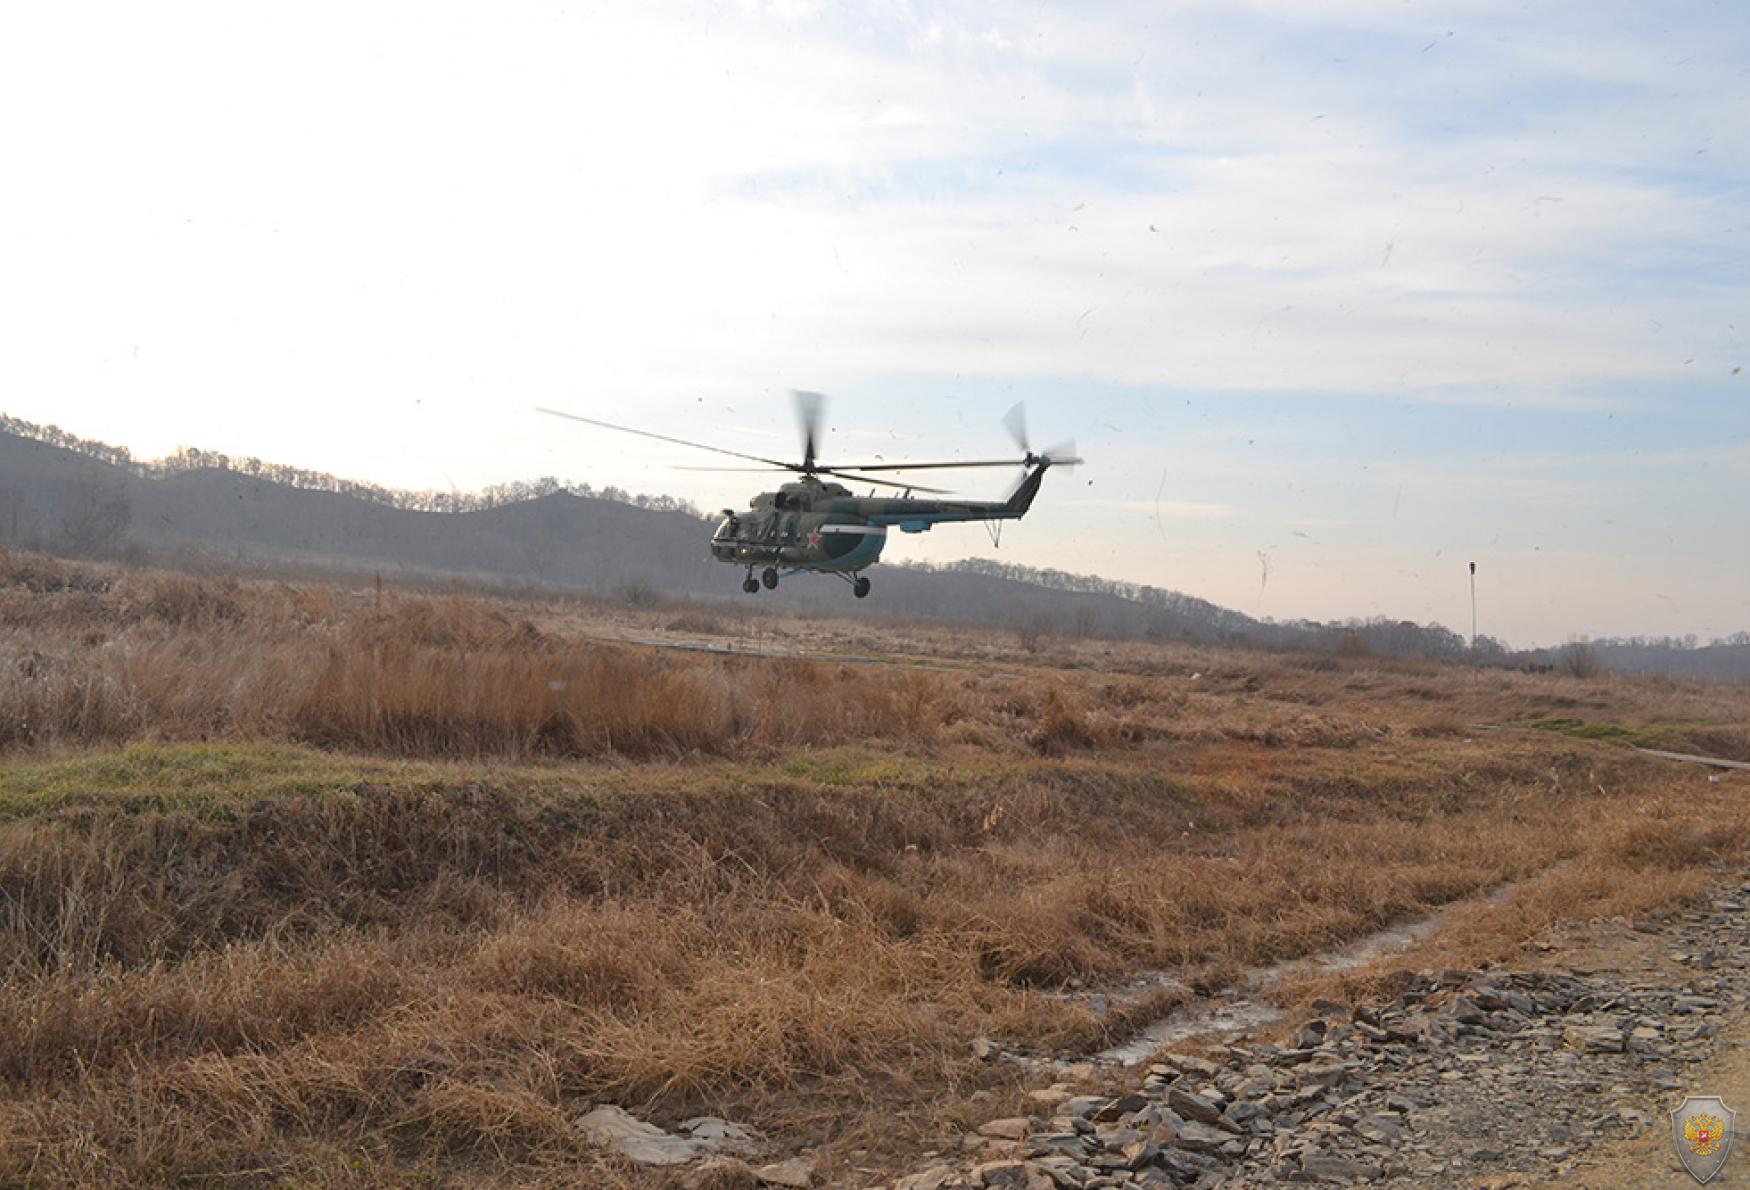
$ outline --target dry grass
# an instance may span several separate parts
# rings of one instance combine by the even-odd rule
[[[0,748],[86,746],[149,739],[189,741],[287,739],[326,747],[433,757],[530,757],[752,755],[787,745],[883,738],[923,743],[956,718],[957,691],[913,674],[883,669],[831,674],[816,666],[653,654],[559,636],[481,599],[389,595],[364,601],[331,591],[199,581],[184,577],[122,574],[105,590],[76,589],[59,580],[56,563],[12,560],[10,574],[0,563]]]
[[[1006,642],[957,634],[948,654],[993,650],[1004,667],[943,671],[662,654],[590,643],[576,609],[89,571],[10,558],[0,579],[0,890],[0,1183],[637,1182],[641,1176],[582,1146],[567,1124],[588,1102],[615,1101],[667,1123],[704,1110],[744,1119],[772,1136],[774,1155],[821,1143],[829,1167],[854,1148],[897,1149],[1013,1100],[1020,1071],[970,1056],[977,1035],[1041,1053],[1082,1051],[1123,1034],[1145,1004],[1101,1018],[1059,992],[1161,967],[1211,986],[1250,966],[1314,951],[1514,880],[1510,901],[1464,909],[1438,943],[1453,961],[1501,953],[1554,920],[1626,912],[1695,890],[1750,840],[1750,818],[1731,782],[1645,760],[1607,741],[1473,727],[1556,716],[1735,735],[1749,717],[1740,692],[1609,677],[1593,681],[1350,659],[1299,659],[1170,646],[1053,643],[1050,668]]]

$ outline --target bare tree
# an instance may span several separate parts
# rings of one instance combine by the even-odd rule
[[[73,483],[61,528],[64,545],[72,554],[89,555],[111,550],[122,542],[131,521],[131,505],[119,484],[111,485],[87,479]]]
[[[1589,679],[1599,676],[1604,668],[1597,650],[1589,640],[1577,639],[1566,644],[1559,653],[1558,664],[1561,671],[1576,678]]]

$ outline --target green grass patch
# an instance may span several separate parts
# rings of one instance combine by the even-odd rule
[[[366,756],[286,744],[184,744],[142,743],[121,748],[0,764],[0,821],[50,814],[65,809],[108,808],[127,812],[170,811],[222,817],[262,800],[351,798],[367,787],[416,793],[477,789],[513,794],[530,802],[574,805],[610,796],[655,793],[708,795],[794,782],[829,789],[874,789],[899,794],[986,783],[1005,766],[987,761],[935,762],[858,747],[790,752],[760,764],[722,760],[629,763],[617,760],[511,763],[418,761]]]
[[[257,801],[353,797],[366,788],[389,788],[405,792],[434,792],[469,788],[516,792],[534,801],[591,799],[627,784],[622,767],[602,764],[506,765],[407,761],[366,757],[299,746],[271,744],[144,744],[118,749],[0,765],[0,821],[50,813],[67,808],[108,807],[132,812],[177,811],[203,816],[226,815]]]
[[[1591,722],[1575,718],[1551,717],[1527,721],[1524,725],[1533,729],[1555,732],[1578,738],[1600,740],[1625,741],[1632,735],[1630,729],[1614,724]]]
[[[1583,739],[1596,740],[1648,749],[1705,754],[1717,749],[1716,737],[1720,729],[1732,726],[1711,720],[1683,720],[1624,725],[1571,718],[1551,717],[1523,721],[1522,726]]]

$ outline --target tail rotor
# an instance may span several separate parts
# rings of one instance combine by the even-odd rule
[[[1023,455],[1023,467],[1032,467],[1042,463],[1069,468],[1083,462],[1075,453],[1075,444],[1073,440],[1066,440],[1046,449],[1043,453],[1037,454],[1030,449],[1024,403],[1016,403],[1003,417],[1003,423]]]

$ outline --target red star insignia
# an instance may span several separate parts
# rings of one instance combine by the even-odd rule
[[[821,540],[821,535],[817,529],[810,532],[807,539],[811,547],[818,547]]]

